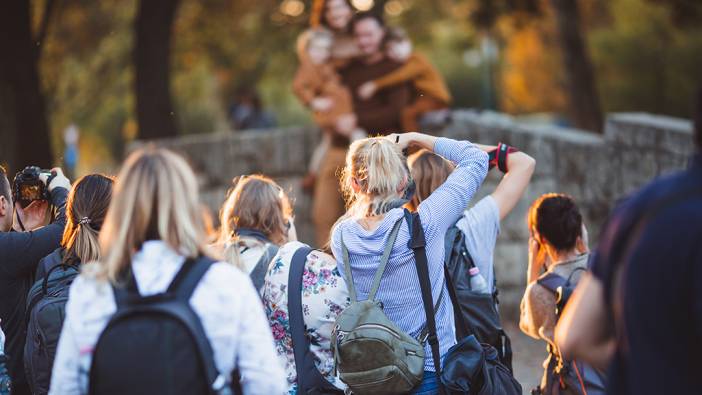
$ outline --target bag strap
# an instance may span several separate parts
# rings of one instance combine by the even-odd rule
[[[189,300],[200,281],[205,274],[216,261],[213,259],[205,256],[201,256],[196,259],[187,259],[169,286],[166,292],[173,292],[179,300],[189,301]]]
[[[374,300],[378,290],[393,247],[396,241],[399,232],[400,226],[403,220],[404,219],[400,218],[396,222],[393,227],[386,243],[383,254],[381,257],[380,264],[377,270],[370,290],[368,299],[372,301]]]
[[[372,285],[367,299],[373,301],[379,288],[382,277],[389,259],[390,254],[397,238],[403,218],[399,218],[396,222],[393,227],[386,243],[383,254],[381,258],[379,266],[376,271]],[[350,258],[348,249],[344,241],[342,232],[341,237],[342,257],[344,264],[344,271],[351,301],[353,302],[357,301],[357,295],[350,266]]]
[[[537,283],[551,292],[557,296],[559,288],[564,287],[568,285],[568,280],[565,278],[555,273],[547,273],[537,279]]]
[[[405,218],[408,222],[411,237],[408,246],[413,252],[415,257],[415,261],[426,318],[426,327],[428,331],[428,341],[431,347],[433,361],[438,382],[441,388],[441,358],[437,333],[434,308],[426,252],[426,242],[420,219],[418,214],[412,214],[406,209],[404,213]]]
[[[294,253],[289,270],[288,285],[288,303],[289,323],[292,341],[297,378],[298,392],[305,394],[305,360],[305,356],[309,351],[310,344],[308,339],[305,334],[304,316],[301,299],[302,287],[302,279],[307,257],[312,250],[310,247],[301,247]]]
[[[49,279],[51,274],[58,269],[62,269],[65,271],[72,269],[74,270],[76,275],[80,273],[80,269],[74,265],[65,264],[61,263],[61,264],[55,266],[50,269],[42,279],[42,295],[46,296],[48,292],[48,285]]]
[[[253,269],[249,275],[256,289],[256,290],[260,290],[263,285],[265,278],[267,272],[271,261],[275,256],[279,250],[278,246],[272,243],[268,243],[268,245],[266,249],[263,253],[256,265]]]
[[[302,304],[302,297],[303,277],[308,255],[313,251],[310,247],[305,246],[298,249],[293,255],[289,269],[288,282],[288,308],[289,324],[291,336],[296,370],[298,394],[304,394],[313,393],[314,389],[335,392],[340,392],[337,388],[327,381],[319,372],[315,364],[315,359],[311,352],[309,339],[306,334],[306,327],[304,323],[304,314]]]

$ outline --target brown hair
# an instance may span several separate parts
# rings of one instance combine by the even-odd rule
[[[117,178],[114,189],[112,202],[109,208],[100,236],[100,244],[104,257],[101,261],[103,272],[97,275],[108,278],[111,282],[119,282],[130,267],[132,256],[146,240],[162,240],[171,248],[187,258],[195,258],[208,252],[198,193],[198,185],[196,177],[184,158],[166,149],[148,147],[136,151],[127,158]]]
[[[67,221],[61,242],[64,252],[63,263],[67,264],[86,263],[100,259],[100,251],[98,235],[105,219],[112,196],[113,182],[112,178],[99,174],[92,174],[80,178],[75,184],[68,197],[66,212]]]
[[[280,245],[286,243],[289,223],[292,216],[292,206],[283,189],[271,179],[262,175],[241,176],[234,180],[234,187],[230,190],[227,199],[220,212],[220,220],[221,224],[220,241],[225,243],[235,239],[235,234],[238,229],[246,228],[258,230],[274,243]]]
[[[428,197],[435,190],[442,185],[453,171],[455,167],[451,162],[436,154],[427,150],[423,149],[411,155],[408,159],[411,175],[415,182],[416,186],[416,191],[411,202],[412,209],[416,210],[419,204]]]

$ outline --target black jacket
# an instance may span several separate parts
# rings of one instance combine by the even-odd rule
[[[65,188],[55,188],[51,195],[53,205],[58,208],[58,215],[52,224],[31,232],[0,232],[0,313],[1,325],[6,335],[5,353],[9,359],[7,366],[12,379],[13,395],[19,395],[30,394],[24,375],[23,362],[23,348],[25,343],[26,329],[26,319],[25,314],[27,294],[34,280],[34,275],[39,261],[44,257],[59,247],[63,231],[66,221],[65,208],[68,192]]]

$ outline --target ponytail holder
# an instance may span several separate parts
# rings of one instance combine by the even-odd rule
[[[85,225],[88,224],[88,226],[91,222],[91,219],[87,217],[83,217],[79,220],[79,224],[81,225]]]

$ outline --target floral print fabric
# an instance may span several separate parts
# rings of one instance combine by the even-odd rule
[[[303,274],[302,303],[305,324],[317,367],[323,376],[331,383],[341,389],[345,388],[344,384],[333,375],[334,361],[330,346],[331,333],[337,317],[350,302],[346,284],[340,274],[334,258],[319,251],[313,251],[308,255]],[[287,298],[289,269],[294,252],[305,245],[299,242],[291,242],[281,248],[269,268],[262,291],[262,297],[273,335],[278,355],[286,370],[288,385],[287,395],[297,395],[296,370],[289,325],[289,316]]]

